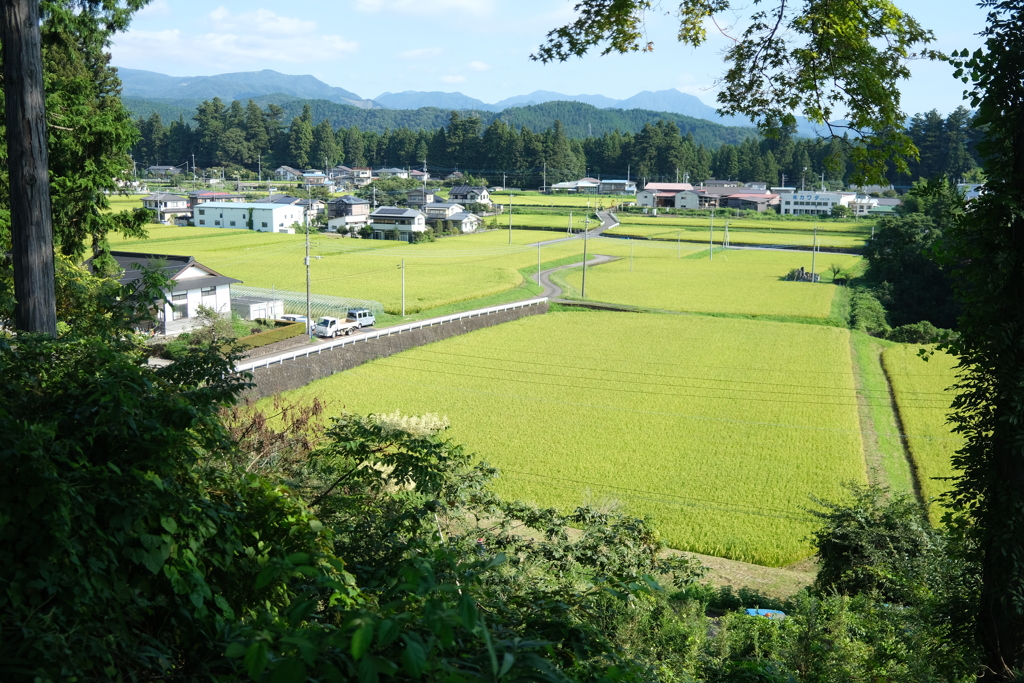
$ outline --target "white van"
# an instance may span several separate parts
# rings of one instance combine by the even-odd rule
[[[369,309],[352,309],[347,311],[347,316],[346,320],[349,322],[356,322],[360,328],[367,327],[375,325],[375,316]]]

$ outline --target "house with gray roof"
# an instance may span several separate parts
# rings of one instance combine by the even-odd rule
[[[327,214],[328,218],[327,227],[328,232],[336,232],[342,228],[346,228],[350,231],[360,229],[368,224],[370,212],[370,201],[351,195],[344,195],[330,200],[327,205]]]
[[[109,253],[120,268],[120,274],[117,278],[122,285],[134,284],[143,278],[143,270],[156,270],[169,279],[169,285],[164,291],[164,299],[155,303],[157,310],[157,323],[154,331],[159,334],[175,336],[198,325],[199,306],[205,306],[222,315],[230,315],[231,309],[230,285],[241,281],[224,275],[198,262],[191,256],[114,251]],[[93,258],[89,259],[85,265],[91,268]]]
[[[478,186],[459,185],[453,186],[449,194],[449,201],[459,203],[465,205],[477,203],[490,205],[491,201],[486,187]]]
[[[143,207],[154,212],[156,221],[163,224],[169,224],[180,218],[186,220],[193,214],[187,197],[166,193],[153,193],[142,198]]]
[[[398,239],[402,241],[410,242],[415,241],[413,234],[425,232],[427,228],[424,215],[419,211],[414,209],[387,206],[376,209],[369,217],[369,226],[373,231],[372,238],[388,240]]]
[[[461,204],[450,202],[436,202],[424,205],[424,211],[427,218],[432,220],[437,219],[443,220],[447,219],[456,213],[465,211],[465,207]]]

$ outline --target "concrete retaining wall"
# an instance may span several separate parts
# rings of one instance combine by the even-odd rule
[[[546,313],[549,307],[546,302],[520,308],[467,318],[341,346],[271,365],[256,368],[251,371],[256,386],[243,394],[243,399],[260,399],[288,390],[299,388],[319,379],[347,370],[376,359],[386,357],[409,349],[524,317]]]

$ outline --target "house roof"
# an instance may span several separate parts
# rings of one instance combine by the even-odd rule
[[[352,195],[343,195],[329,200],[328,204],[347,204],[352,205],[365,204],[369,204],[369,201]]]
[[[153,193],[142,198],[143,200],[158,201],[187,201],[187,197],[185,197],[168,193]]]
[[[164,170],[177,169],[177,166],[172,166],[154,165],[149,167],[145,170]]]
[[[433,202],[429,204],[428,209],[444,209],[451,208],[455,207],[464,208],[462,204],[450,202]]]
[[[419,210],[412,209],[386,206],[379,208],[370,214],[371,218],[376,217],[399,217],[412,218],[423,215]]]
[[[449,216],[448,220],[458,221],[462,221],[468,218],[480,218],[474,214],[469,212],[463,211],[462,212],[458,212]]]
[[[212,191],[192,191],[188,193],[188,197],[202,198],[206,197],[229,198],[244,198],[244,194],[218,192]]]
[[[692,190],[694,189],[691,183],[653,183],[647,183],[644,188],[645,191],[668,192],[677,193],[681,191]],[[606,182],[626,182],[624,181],[603,181]]]
[[[287,166],[279,166],[274,172],[282,172],[282,171],[290,173],[299,176],[303,175],[303,171]]]
[[[199,206],[198,209],[214,209],[219,208],[242,209],[250,208],[269,209],[278,209],[289,205],[287,204],[260,202],[245,202],[241,203],[227,202],[208,202]]]
[[[302,201],[300,197],[284,194],[272,194],[266,199],[266,203],[279,204],[296,204]]]
[[[167,278],[174,279],[192,266],[196,266],[207,272],[210,276],[177,280],[173,291],[184,289],[184,285],[195,284],[195,288],[229,284],[242,281],[224,276],[210,268],[197,262],[192,256],[111,251],[110,255],[116,261],[122,272],[118,280],[122,284],[129,284],[142,278],[142,269],[156,269]],[[92,258],[85,263],[91,269]]]
[[[488,192],[484,186],[476,186],[461,185],[451,187],[450,195],[461,194],[467,194],[471,192],[484,193]]]
[[[381,173],[389,173],[393,174],[402,173],[407,173],[406,169],[393,167],[391,168],[377,169],[376,173],[380,174]]]
[[[602,180],[598,182],[605,184],[635,184],[636,181],[621,179],[610,179],[606,180]]]

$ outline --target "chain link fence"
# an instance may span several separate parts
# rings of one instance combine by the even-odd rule
[[[383,314],[383,304],[377,301],[318,294],[312,294],[310,298],[311,312],[314,319],[324,316],[330,316],[344,318],[349,309],[367,308],[377,315]],[[235,284],[231,286],[232,296],[249,297],[257,297],[270,300],[283,300],[285,313],[302,315],[306,315],[306,296],[305,292],[260,288]]]

